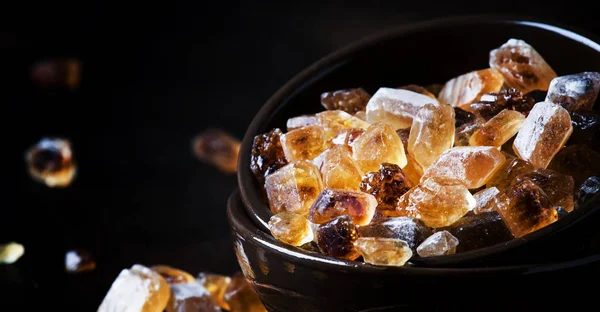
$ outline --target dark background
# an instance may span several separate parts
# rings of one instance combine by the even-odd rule
[[[356,4],[336,2],[248,2],[185,3],[180,1],[156,4],[106,4],[84,3],[32,5],[19,21],[20,31],[0,34],[0,77],[2,81],[0,126],[3,136],[0,223],[0,242],[17,241],[25,245],[26,255],[13,265],[0,265],[0,298],[19,305],[23,309],[57,304],[65,310],[94,311],[120,270],[135,264],[168,264],[196,274],[203,270],[229,275],[238,269],[228,234],[225,206],[228,195],[236,186],[236,176],[228,176],[197,161],[191,153],[190,142],[194,135],[207,127],[221,127],[240,138],[260,106],[285,82],[303,68],[348,43],[390,27],[427,19],[475,13],[512,13],[565,24],[600,34],[595,12],[587,5],[571,1],[557,3],[523,2],[378,1]],[[25,149],[43,136],[67,137],[72,143],[79,170],[76,180],[67,189],[50,189],[28,178],[23,157]],[[29,74],[33,63],[47,57],[77,57],[84,63],[81,87],[76,90],[40,90],[32,84]],[[85,248],[96,256],[98,268],[93,272],[70,276],[64,272],[64,253],[73,248]],[[406,68],[407,74],[419,68]]]

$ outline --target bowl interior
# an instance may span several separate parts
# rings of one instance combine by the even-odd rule
[[[505,20],[486,17],[474,17],[427,22],[391,30],[379,35],[366,39],[330,55],[310,66],[287,83],[264,105],[249,127],[241,147],[238,173],[241,196],[248,213],[258,227],[268,232],[266,224],[271,215],[259,185],[250,170],[250,153],[254,136],[279,126],[284,132],[287,119],[298,115],[316,113],[323,110],[319,100],[322,92],[363,86],[371,95],[380,87],[396,87],[409,84],[425,85],[444,82],[463,73],[488,67],[489,52],[512,38],[522,39],[532,45],[554,69],[559,76],[586,71],[600,71],[600,46],[591,39],[562,28],[537,22]],[[503,251],[559,231],[576,223],[592,210],[583,206],[552,225],[524,237],[503,244],[449,256],[426,258],[421,265],[444,265],[463,262]]]

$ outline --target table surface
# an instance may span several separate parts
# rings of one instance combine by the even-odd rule
[[[217,4],[213,7],[178,3],[164,7],[113,7],[91,4],[85,7],[73,7],[81,14],[74,14],[61,7],[42,8],[31,15],[33,31],[0,34],[3,121],[0,126],[4,135],[4,178],[0,180],[4,202],[0,216],[0,242],[17,241],[25,245],[26,254],[15,265],[0,265],[0,296],[25,306],[57,302],[66,310],[89,311],[96,309],[119,271],[136,263],[148,265],[165,264],[184,269],[194,274],[203,271],[231,274],[238,270],[229,237],[225,208],[227,197],[236,186],[236,177],[224,174],[197,161],[191,153],[190,143],[193,136],[207,127],[221,127],[240,139],[255,113],[274,91],[297,72],[321,57],[355,40],[391,26],[431,18],[457,14],[493,12],[517,12],[574,25],[599,34],[591,13],[558,5],[534,3],[518,8],[496,8],[473,3],[459,7],[441,2],[410,4],[379,0],[376,5],[342,5],[334,3],[318,7],[308,4],[295,4],[290,8],[280,4]],[[65,137],[71,140],[80,172],[71,187],[63,189],[50,189],[31,180],[26,173],[23,154],[28,146],[47,135]],[[83,63],[82,87],[74,91],[39,90],[30,81],[29,72],[31,65],[44,57],[79,57]],[[65,251],[76,248],[87,249],[95,255],[99,267],[93,272],[71,275],[64,272]]]

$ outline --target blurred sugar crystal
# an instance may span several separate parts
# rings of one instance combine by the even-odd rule
[[[237,162],[240,146],[240,141],[233,137],[224,131],[219,129],[207,129],[194,138],[193,143],[193,150],[196,157],[201,161],[214,166],[225,173],[231,174],[237,172]]]
[[[192,283],[178,283],[170,285],[171,295],[167,306],[165,310],[167,312],[195,312],[199,311],[204,312],[208,312],[212,311],[217,312],[221,312],[220,308],[216,303],[210,292],[200,283],[190,282]]]
[[[82,64],[81,61],[75,58],[63,58],[61,59],[49,59],[38,62],[32,68],[31,76],[34,83],[41,87],[57,88],[58,87],[66,87],[71,89],[75,89],[79,87],[81,79]]]
[[[230,309],[229,305],[225,302],[224,295],[231,282],[231,278],[228,276],[221,275],[203,272],[199,274],[197,278],[197,282],[203,285],[205,289],[209,292],[214,299],[217,304],[222,308],[228,310]]]
[[[93,257],[90,252],[80,249],[72,250],[67,252],[65,256],[65,268],[67,272],[72,273],[77,273],[89,271],[93,271],[96,267],[96,263]]]
[[[241,273],[236,273],[231,279],[231,281],[224,295],[224,298],[230,308],[229,312],[267,312],[261,301],[248,282]]]
[[[26,152],[25,157],[29,173],[36,180],[44,183],[50,187],[66,187],[71,183],[76,173],[76,164],[74,160],[70,142],[67,140],[56,138],[42,138],[37,144],[29,148]]]
[[[169,266],[163,265],[157,265],[150,268],[154,271],[160,274],[170,285],[174,284],[191,283],[195,281],[195,278],[190,274],[182,270],[174,268]]]
[[[0,263],[11,264],[15,262],[23,255],[25,250],[23,245],[15,242],[11,242],[6,244],[0,244]]]

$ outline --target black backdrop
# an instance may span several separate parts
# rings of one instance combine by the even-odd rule
[[[588,6],[575,3],[512,2],[492,3],[433,1],[382,1],[354,4],[307,2],[292,4],[247,2],[243,3],[164,2],[158,5],[80,3],[59,5],[55,3],[35,5],[23,12],[19,32],[5,32],[0,35],[2,106],[0,129],[3,135],[0,223],[0,243],[15,240],[26,246],[26,255],[15,266],[0,265],[0,299],[7,299],[25,309],[34,306],[58,305],[66,310],[94,311],[119,270],[134,264],[168,264],[192,272],[209,271],[230,275],[238,269],[229,240],[225,211],[226,198],[236,185],[236,179],[198,162],[190,152],[190,139],[206,127],[221,127],[240,138],[257,110],[275,90],[302,68],[350,42],[388,27],[425,19],[475,13],[516,13],[575,26],[600,35],[594,12]],[[65,189],[49,189],[31,180],[26,173],[22,152],[45,135],[62,136],[71,139],[80,172],[72,186]],[[29,79],[30,66],[43,57],[79,57],[83,62],[82,86],[76,91],[47,91],[36,89]],[[86,248],[96,256],[99,267],[94,272],[77,275],[64,274],[64,252],[74,248]]]

